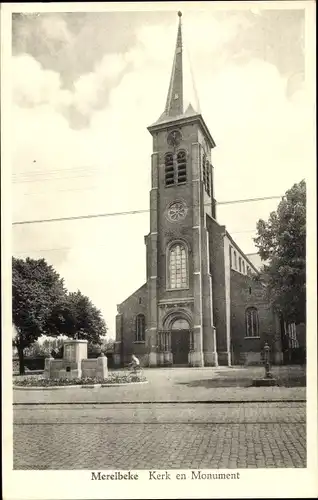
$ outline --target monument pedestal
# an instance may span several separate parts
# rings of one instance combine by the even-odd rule
[[[82,360],[87,358],[87,347],[88,341],[86,340],[71,339],[64,341],[63,346],[64,347],[63,354],[63,359],[59,359],[47,358],[45,361],[45,367],[44,376],[47,378],[65,378],[76,379],[82,377]]]
[[[274,386],[278,385],[277,382],[278,381],[274,378],[260,378],[258,379],[253,379],[252,384],[252,385],[256,387],[269,386]]]

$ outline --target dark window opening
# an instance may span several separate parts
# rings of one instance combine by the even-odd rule
[[[210,169],[210,165],[207,159],[205,153],[203,156],[203,182],[205,190],[209,197],[211,194],[211,180]]]
[[[138,314],[136,317],[136,325],[135,340],[140,342],[144,342],[145,340],[145,316],[142,314]]]
[[[184,151],[179,151],[177,155],[177,182],[178,184],[185,183],[187,179],[186,178],[186,152]]]
[[[170,153],[169,153],[165,155],[165,185],[168,186],[173,185],[175,181],[174,178],[174,166],[173,155]]]
[[[249,287],[249,293],[251,296],[252,291],[251,287]]]
[[[205,188],[208,195],[209,197],[210,195],[210,166],[208,162],[206,162],[206,183]]]
[[[234,253],[234,268],[237,269],[237,255],[235,250]]]
[[[258,337],[259,335],[259,323],[258,312],[256,308],[252,307],[246,310],[246,337]]]
[[[69,366],[66,367],[66,372],[70,372],[71,371],[71,367]]]

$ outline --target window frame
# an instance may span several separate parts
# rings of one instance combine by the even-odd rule
[[[187,242],[183,240],[177,239],[179,240],[174,240],[169,243],[166,250],[166,291],[177,291],[182,290],[189,289],[189,247]],[[178,287],[172,287],[171,284],[170,258],[172,249],[178,245],[185,250],[185,268],[186,272],[185,281],[185,285]]]
[[[138,313],[135,318],[135,339],[134,343],[145,343],[146,322],[146,319],[144,314],[142,313]]]
[[[184,185],[187,183],[188,171],[188,155],[186,149],[179,149],[173,153],[171,152],[166,152],[164,156],[164,180],[165,188],[176,186]],[[167,178],[174,181],[167,183]],[[182,180],[179,180],[179,177],[182,177]],[[181,159],[181,154],[183,156]],[[172,163],[170,162],[172,158]]]
[[[233,267],[236,271],[237,269],[237,253],[235,249],[233,251],[233,255],[234,265]]]
[[[245,309],[245,338],[260,338],[259,325],[259,317],[258,310],[256,307],[252,306]],[[251,329],[253,332],[253,324],[255,329],[256,334],[250,334],[249,323],[250,318],[252,320],[251,323]]]
[[[165,187],[170,187],[175,185],[175,166],[174,157],[173,153],[169,152],[166,152],[164,158],[164,163],[165,171],[164,169],[165,181]],[[171,170],[173,175],[172,176],[173,182],[168,184],[167,183],[167,175],[168,173],[172,174],[171,173]],[[169,179],[171,179],[171,175],[169,177]],[[168,164],[168,160],[169,158],[169,162]],[[172,162],[171,164],[171,160],[172,158]],[[167,170],[169,167],[169,171]]]
[[[176,167],[175,180],[176,180],[175,184],[178,185],[182,185],[187,183],[187,154],[186,150],[182,149],[181,149],[176,152],[175,158],[176,160]],[[179,177],[180,173],[184,172],[185,180],[183,180],[179,181]],[[183,158],[180,156],[184,154]]]

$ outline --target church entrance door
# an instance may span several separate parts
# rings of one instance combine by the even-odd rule
[[[188,365],[189,341],[189,325],[187,321],[183,319],[178,319],[174,321],[171,327],[171,349],[173,356],[173,365]]]

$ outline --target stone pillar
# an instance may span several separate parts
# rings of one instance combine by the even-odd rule
[[[192,190],[193,196],[193,244],[192,254],[193,256],[193,294],[194,298],[193,321],[193,341],[194,339],[193,352],[189,355],[192,366],[204,366],[203,353],[203,336],[202,285],[202,262],[201,258],[202,248],[201,234],[202,230],[201,203],[201,188],[200,155],[199,143],[194,143],[192,146],[192,180],[193,186]]]
[[[164,364],[164,352],[160,351],[159,353],[158,351],[157,358],[157,362],[158,366],[163,366]]]
[[[198,367],[204,366],[203,354],[202,345],[202,328],[200,327],[194,327],[193,330],[193,350],[189,352],[189,357],[188,355],[190,367],[191,366],[196,367]]]
[[[97,364],[96,375],[97,377],[102,379],[106,379],[108,375],[107,361],[107,357],[102,353],[97,359]]]
[[[51,370],[51,365],[53,358],[50,353],[49,356],[49,357],[45,359],[44,373],[44,377],[46,378],[50,378]]]
[[[158,299],[157,294],[158,272],[158,161],[159,163],[158,153],[152,153],[152,188],[150,194],[150,233],[148,238],[147,251],[147,275],[148,297],[148,317],[146,333],[146,339],[149,356],[149,366],[157,366],[158,362],[157,357],[157,328],[158,322],[157,318],[158,312]]]
[[[171,351],[165,351],[164,354],[164,364],[167,365],[172,365],[173,363],[173,355]]]
[[[203,237],[202,245],[202,249],[203,288],[203,344],[204,366],[218,366],[218,359],[216,345],[216,333],[213,318],[213,306],[212,283],[212,277],[210,273],[210,256],[209,233],[204,227],[202,230],[202,239]]]

